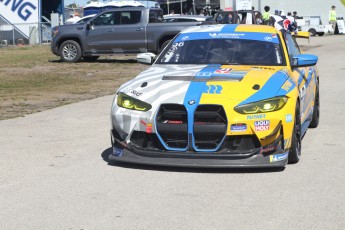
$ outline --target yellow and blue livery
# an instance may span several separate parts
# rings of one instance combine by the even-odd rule
[[[270,26],[246,25],[208,25],[188,28],[175,37],[157,58],[152,66],[132,80],[122,85],[116,93],[111,112],[111,136],[113,151],[109,157],[110,161],[116,161],[156,165],[198,167],[284,167],[288,163],[297,163],[300,159],[302,138],[309,127],[314,128],[319,124],[319,75],[315,66],[318,60],[316,56],[302,53],[293,36],[289,33],[283,33]],[[150,63],[154,54],[142,54],[138,60],[144,63]]]

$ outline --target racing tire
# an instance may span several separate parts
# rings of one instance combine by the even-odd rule
[[[317,35],[319,36],[323,36],[324,34],[324,32],[318,32]]]
[[[301,131],[301,126],[300,107],[299,102],[297,102],[296,107],[295,114],[295,118],[293,131],[291,139],[291,147],[288,156],[288,163],[290,164],[294,164],[299,162],[301,155],[301,142],[302,138]]]
[[[316,30],[312,28],[307,31],[312,35],[310,36],[316,36],[317,34]]]
[[[84,61],[89,62],[93,62],[97,60],[100,56],[84,56],[83,59]]]
[[[160,48],[160,51],[158,52],[162,52],[164,48],[168,45],[171,40],[169,40],[171,39],[167,40],[164,42],[162,44]]]
[[[74,63],[80,61],[82,55],[81,52],[81,48],[78,42],[72,40],[68,40],[64,42],[63,42],[60,48],[60,52],[59,52],[61,60],[65,62]]]
[[[320,115],[320,102],[319,89],[317,86],[316,91],[314,105],[313,113],[312,118],[312,120],[310,124],[309,123],[309,128],[314,128],[318,127]]]

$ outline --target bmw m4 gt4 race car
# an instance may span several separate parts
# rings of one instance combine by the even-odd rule
[[[302,54],[293,36],[289,32],[283,33],[270,26],[244,25],[209,25],[189,28],[177,35],[157,58],[151,67],[120,87],[115,96],[111,111],[111,137],[113,150],[108,160],[145,164],[172,166],[205,167],[285,167],[287,163],[297,163],[301,155],[301,140],[309,127],[317,127],[319,122],[319,76],[317,70],[314,66],[318,59],[315,55]],[[150,63],[153,54],[140,55],[140,62]]]

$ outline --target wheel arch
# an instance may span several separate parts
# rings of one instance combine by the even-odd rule
[[[83,55],[84,55],[84,51],[82,43],[80,38],[76,37],[63,37],[65,38],[61,38],[58,42],[57,45],[58,43],[57,49],[60,50],[62,44],[66,41],[71,40],[77,42],[80,46],[82,54]]]

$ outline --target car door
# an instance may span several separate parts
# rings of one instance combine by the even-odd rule
[[[121,49],[127,53],[132,53],[147,52],[145,27],[143,17],[143,10],[123,10],[118,12],[117,19],[119,22],[114,30],[109,34],[112,34],[112,38],[116,41],[116,48]]]
[[[105,54],[110,53],[137,53],[142,50],[145,50],[146,46],[145,41],[145,27],[140,23],[142,15],[140,10],[133,10],[131,11],[120,11],[106,12],[98,16],[91,21],[89,28],[86,33],[87,45],[86,52],[97,53],[101,53]]]
[[[301,117],[302,129],[308,127],[303,127],[303,124],[311,121],[311,117],[313,110],[313,106],[312,106],[314,99],[315,95],[316,79],[316,75],[314,67],[301,67],[292,69],[293,75],[295,79],[298,83],[298,87],[300,94],[300,109]],[[290,63],[293,63],[293,57],[301,54],[299,47],[295,40],[290,33],[286,33],[285,40],[287,47],[289,55]]]
[[[99,15],[90,21],[86,28],[86,52],[97,53],[112,53],[112,49],[114,45],[114,41],[112,40],[112,36],[111,32],[115,29],[115,12],[106,12]]]

